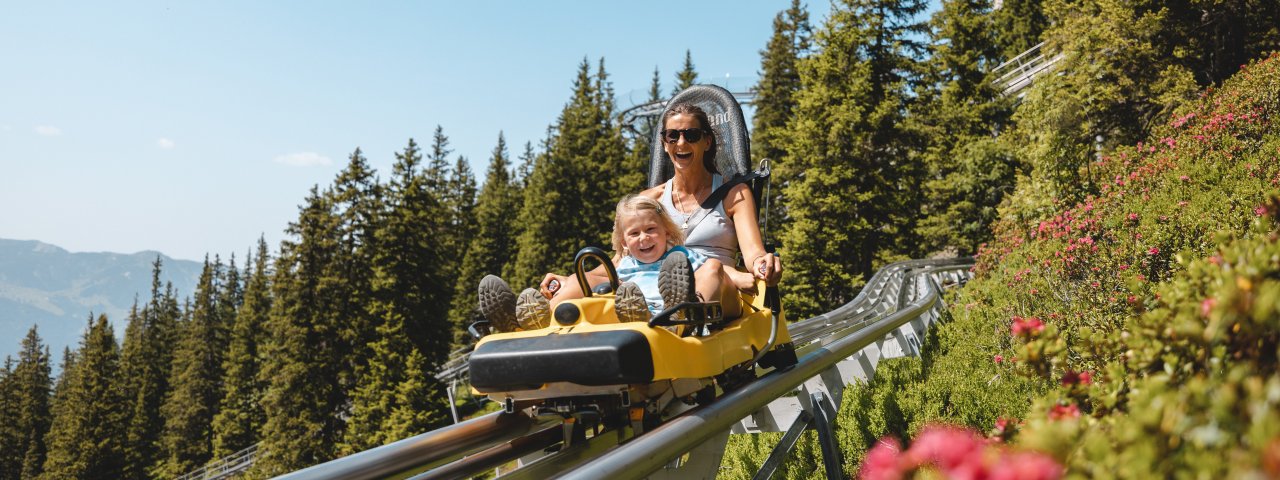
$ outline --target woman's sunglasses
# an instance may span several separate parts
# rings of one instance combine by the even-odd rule
[[[693,128],[684,130],[670,129],[665,129],[661,131],[661,134],[667,143],[677,143],[682,134],[687,142],[692,143],[700,141],[703,137],[704,133],[708,133],[704,129]]]

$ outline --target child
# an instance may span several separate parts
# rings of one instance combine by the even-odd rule
[[[725,279],[720,262],[683,247],[683,233],[665,212],[658,201],[639,195],[628,195],[617,204],[612,245],[616,253],[614,261],[621,284],[616,293],[615,307],[620,321],[647,321],[651,314],[657,314],[668,306],[696,300],[695,294],[711,301],[720,300],[726,287],[733,293],[733,285]],[[740,305],[734,300],[722,306],[727,319],[740,315]]]

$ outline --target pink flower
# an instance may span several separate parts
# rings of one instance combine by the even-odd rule
[[[860,469],[859,478],[869,480],[895,480],[903,478],[911,468],[903,463],[903,459],[900,454],[901,446],[895,438],[887,437],[879,440],[869,452]]]
[[[1255,215],[1259,216],[1263,216],[1267,214],[1267,210],[1266,206],[1261,205],[1256,207],[1253,211]]]
[[[1064,468],[1049,456],[1036,452],[1014,452],[1003,456],[1000,461],[989,473],[988,479],[993,480],[1058,480],[1064,475]]]
[[[1018,337],[1029,338],[1040,333],[1044,329],[1044,325],[1043,321],[1035,317],[1024,318],[1015,316],[1011,327],[1011,333]]]
[[[1061,381],[1062,386],[1085,385],[1091,385],[1091,373],[1087,371],[1083,372],[1077,372],[1069,370],[1063,374]]]
[[[1209,317],[1211,313],[1213,308],[1216,304],[1216,299],[1212,298],[1206,298],[1201,302],[1200,309],[1200,313],[1202,317]]]
[[[1151,247],[1148,251],[1149,256],[1150,255],[1156,255],[1160,253],[1160,251],[1158,247]]]
[[[978,435],[966,429],[944,426],[928,426],[917,438],[906,453],[906,457],[911,460],[913,465],[934,464],[942,471],[949,473],[959,470],[973,471],[974,467],[982,468],[984,441]]]
[[[993,359],[994,363],[999,364],[1001,364],[1004,360],[1003,356],[999,354],[996,354]]]
[[[1048,415],[1050,419],[1054,420],[1073,419],[1080,417],[1080,412],[1078,408],[1074,403],[1063,405],[1055,405],[1050,411]]]
[[[1183,182],[1187,182],[1191,179],[1186,175],[1181,175],[1178,179]]]
[[[1132,222],[1137,222],[1140,218],[1138,214],[1136,213],[1130,213],[1127,215],[1127,219]]]

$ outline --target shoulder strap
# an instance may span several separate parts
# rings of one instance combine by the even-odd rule
[[[732,177],[725,180],[723,184],[712,192],[701,204],[702,209],[714,209],[717,205],[721,203],[734,186],[740,184],[763,178],[769,177],[771,172],[767,167],[762,169],[745,174],[736,174]]]

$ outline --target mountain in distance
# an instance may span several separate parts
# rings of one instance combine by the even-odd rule
[[[32,325],[37,325],[39,334],[52,353],[52,364],[57,368],[61,361],[64,346],[77,347],[90,315],[107,314],[118,338],[122,339],[127,322],[127,315],[136,298],[141,306],[150,299],[153,263],[158,256],[162,261],[160,283],[171,282],[180,300],[192,296],[203,266],[202,262],[174,259],[152,250],[129,254],[99,252],[87,253],[73,253],[59,247],[37,241],[0,239],[0,356],[15,356],[20,349],[20,342]]]

